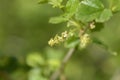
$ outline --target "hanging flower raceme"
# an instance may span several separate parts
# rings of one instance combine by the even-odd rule
[[[53,38],[51,38],[48,42],[49,45],[52,46],[57,44],[61,44],[60,43],[65,41],[68,36],[68,32],[67,31],[63,32],[62,32],[60,37],[58,34]]]

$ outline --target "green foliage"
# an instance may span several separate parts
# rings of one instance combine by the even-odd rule
[[[87,1],[89,0],[84,0],[83,2],[82,0],[79,6],[78,10],[76,14],[76,19],[80,20],[84,22],[89,22],[95,20],[97,21],[95,22],[104,22],[108,20],[112,15],[112,12],[109,10],[104,8],[103,4],[98,0],[93,0]]]
[[[112,15],[112,14],[111,10],[107,9],[104,9],[96,20],[96,22],[104,22],[110,19]]]
[[[83,44],[85,48],[88,43],[89,43],[91,39],[84,38],[84,34],[88,34],[88,35],[92,34],[90,33],[91,29],[93,32],[95,30],[92,30],[95,26],[95,24],[99,23],[103,23],[109,20],[113,15],[112,11],[109,7],[109,9],[105,7],[105,5],[99,0],[81,0],[83,1],[75,0],[68,0],[64,6],[66,6],[61,9],[63,12],[62,16],[56,17],[51,18],[49,22],[55,24],[63,22],[67,22],[67,26],[68,26],[70,30],[69,29],[68,34],[69,36],[71,32],[73,34],[67,38],[65,42],[66,47],[73,47],[77,46],[78,43],[79,47],[83,48]],[[79,41],[75,39],[71,39],[74,37],[72,36],[75,36],[79,38]],[[53,41],[52,43],[56,42],[54,41],[56,40],[52,40]],[[59,42],[55,43],[58,44],[59,44]],[[108,4],[110,4],[109,2]],[[77,35],[76,33],[77,31]]]
[[[42,72],[40,68],[35,68],[31,70],[30,69],[29,75],[29,79],[27,80],[48,80],[48,79],[42,76]]]
[[[50,23],[54,23],[55,24],[68,21],[75,13],[77,9],[79,4],[79,0],[70,0],[66,3],[64,15],[63,13],[62,15],[58,17],[54,17],[49,20]]]
[[[102,26],[104,25],[100,26],[95,25],[100,23],[103,24],[110,19],[113,15],[113,12],[118,11],[119,11],[119,5],[118,7],[119,1],[119,0],[118,1],[117,5],[115,0],[108,1],[109,8],[107,8],[101,0],[81,0],[83,1],[77,0],[67,0],[67,1],[62,8],[58,7],[63,11],[63,15],[62,13],[61,16],[51,18],[49,21],[50,23],[57,24],[63,22],[67,22],[67,27],[69,28],[64,31],[67,31],[67,35],[64,40],[64,37],[61,37],[57,35],[48,42],[50,45],[51,46],[58,44],[62,43],[60,42],[65,42],[65,47],[70,48],[74,48],[78,47],[78,49],[85,49],[91,42],[95,43],[99,45],[102,45],[110,54],[111,52],[113,53],[105,44],[96,38],[90,36],[93,34],[91,33],[98,30],[95,30],[100,28],[98,27],[104,27]],[[55,4],[57,5],[58,3],[54,3],[54,5],[52,3],[53,7]],[[60,4],[62,3],[58,1],[59,3]],[[112,5],[115,4],[114,6]],[[112,6],[112,10],[111,8]],[[57,63],[59,63],[58,61]]]
[[[45,61],[42,56],[43,55],[38,54],[40,53],[35,52],[34,53],[30,53],[27,57],[27,60],[26,61],[29,66],[33,67],[37,67],[45,65]]]
[[[59,61],[61,61],[63,56],[63,52],[59,50],[55,50],[50,48],[47,48],[46,51],[47,62],[50,67],[54,70],[59,67],[61,62]]]
[[[51,48],[46,48],[44,52],[44,56],[41,55],[41,53],[35,52],[31,53],[27,55],[26,62],[28,65],[29,66],[32,68],[29,72],[29,76],[28,74],[29,79],[27,80],[49,80],[48,77],[50,76],[51,72],[55,71],[60,65],[61,62],[60,62],[63,56],[63,52],[60,50],[55,49],[57,50],[55,50]]]
[[[79,0],[68,0],[67,4],[66,5],[65,12],[69,17],[70,18],[75,14],[79,4]]]
[[[67,21],[69,19],[65,16],[67,15],[62,15],[57,17],[53,17],[48,21],[51,23],[55,24]]]
[[[75,48],[75,54],[71,58],[71,60],[67,63],[66,68],[59,77],[60,80],[63,80],[64,77],[68,80],[113,80],[119,77],[120,57],[119,53],[120,51],[120,36],[119,38],[120,30],[120,12],[119,14],[120,6],[120,0],[38,0],[40,4],[33,0],[0,0],[0,80],[50,80],[51,75],[55,71],[61,67],[61,63],[64,59],[64,55],[67,55],[66,49],[61,46],[60,44],[64,43],[64,45],[67,49],[70,48]],[[53,48],[48,47],[47,42],[49,38],[54,35],[56,36],[52,38],[48,42]],[[51,15],[52,18],[49,21],[52,25],[48,23],[48,19]],[[63,22],[65,24],[57,24]],[[44,3],[46,5],[40,5]],[[59,48],[55,46],[60,46]],[[55,16],[58,15],[60,16]]]
[[[55,7],[62,8],[63,6],[61,4],[63,0],[48,0],[48,4],[51,4],[53,7],[54,9]]]

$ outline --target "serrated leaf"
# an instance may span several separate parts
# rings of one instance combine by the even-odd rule
[[[66,5],[66,10],[64,14],[60,16],[56,17],[52,17],[49,21],[51,23],[56,24],[67,21],[74,15],[77,9],[79,4],[79,0],[69,0]]]
[[[70,48],[72,48],[76,46],[80,43],[80,39],[77,37],[73,36],[69,38],[68,39],[65,43],[65,47]]]
[[[96,22],[104,22],[108,20],[109,20],[112,15],[112,14],[111,10],[107,9],[105,9],[101,12],[100,16],[96,19]]]
[[[91,7],[101,9],[99,8],[104,8],[103,4],[99,1],[101,0],[84,0],[80,2],[83,4]]]
[[[68,15],[73,16],[75,13],[79,5],[79,0],[68,0],[66,6],[66,13],[68,13]]]
[[[103,4],[98,0],[85,0],[81,1],[81,3],[79,5],[76,15],[76,19],[79,20],[83,21],[84,22],[89,22],[95,19],[99,16],[101,12],[104,8]]]

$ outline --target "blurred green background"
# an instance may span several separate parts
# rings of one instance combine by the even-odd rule
[[[62,49],[61,47],[52,47],[54,48],[49,47],[47,43],[49,39],[55,35],[57,33],[59,33],[65,29],[65,24],[59,24],[55,25],[48,23],[50,17],[59,15],[62,12],[58,9],[53,9],[50,5],[44,4],[46,5],[42,5],[38,4],[38,0],[0,0],[0,80],[49,80],[49,78],[52,72],[59,67],[60,63],[60,62],[63,58],[67,50],[62,45]],[[94,36],[101,40],[104,44],[108,45],[109,49],[110,50],[106,50],[103,46],[96,44],[92,44],[90,45],[85,49],[81,51],[77,50],[68,63],[65,70],[65,72],[63,75],[67,78],[64,80],[120,80],[120,54],[119,56],[120,48],[120,18],[120,14],[119,12],[115,14],[114,15],[111,20],[107,21],[104,25],[105,25],[105,27],[93,33]],[[101,27],[100,24],[99,27]]]

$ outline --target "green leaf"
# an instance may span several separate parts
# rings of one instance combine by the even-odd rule
[[[39,68],[34,68],[30,70],[28,74],[28,80],[49,80],[47,78],[42,75],[42,70]]]
[[[99,16],[101,12],[104,8],[103,4],[98,0],[82,0],[84,1],[80,1],[82,2],[80,3],[76,14],[76,18],[77,20],[81,20],[83,22],[89,22],[95,19]]]
[[[101,45],[104,44],[97,38],[93,37],[92,40],[94,43]]]
[[[80,41],[81,40],[77,37],[73,36],[69,38],[68,39],[65,43],[65,47],[70,48],[72,48],[78,45],[79,45]]]
[[[113,12],[117,12],[120,11],[120,0],[107,0],[109,4],[109,6]]]
[[[50,18],[49,23],[56,24],[67,21],[69,19],[67,17],[61,16],[57,16],[59,17],[54,17]]]
[[[68,0],[66,6],[66,14],[67,12],[70,17],[74,15],[75,14],[77,9],[79,5],[79,0]]]
[[[27,55],[27,57],[26,61],[28,65],[32,67],[36,67],[41,66],[45,64],[45,61],[42,55],[37,52],[32,52],[34,53],[29,53],[31,54]]]
[[[93,37],[92,40],[93,43],[100,45],[106,49],[108,49],[108,47],[105,43],[104,45],[104,42],[99,39],[95,37]]]
[[[46,56],[48,65],[52,67],[54,69],[56,69],[59,65],[60,67],[60,61],[62,60],[64,53],[62,50],[52,49],[53,48],[48,48],[44,51],[46,51]]]
[[[94,43],[98,45],[99,45],[105,49],[111,54],[115,56],[118,54],[116,51],[111,50],[109,46],[104,43],[104,42],[99,39],[95,37],[92,38],[93,42]]]
[[[62,8],[63,6],[61,4],[63,0],[48,0],[48,4],[50,4],[54,7]]]
[[[105,9],[101,12],[100,16],[96,19],[96,22],[104,22],[110,19],[112,15],[112,14],[111,10],[107,9]]]
[[[51,23],[55,24],[67,21],[74,15],[77,9],[79,4],[79,0],[69,0],[66,5],[66,8],[64,9],[66,9],[64,14],[58,17],[53,17],[48,21]]]
[[[81,3],[87,6],[88,6],[99,9],[104,8],[103,4],[99,1],[101,0],[85,0],[81,1]]]

